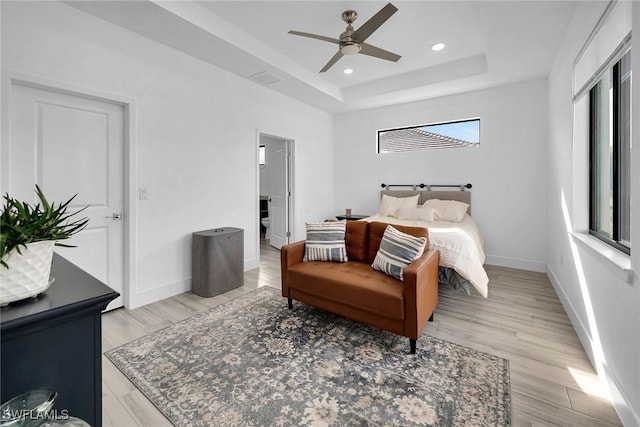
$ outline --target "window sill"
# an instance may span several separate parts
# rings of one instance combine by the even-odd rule
[[[613,271],[623,280],[627,283],[631,283],[633,278],[633,271],[631,267],[631,257],[604,243],[592,236],[586,233],[580,232],[571,232],[570,234],[575,242],[598,256],[602,263],[608,267]]]

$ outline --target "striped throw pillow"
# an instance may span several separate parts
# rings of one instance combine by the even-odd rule
[[[306,223],[306,231],[305,254],[303,258],[303,262],[312,261],[322,261],[345,262],[348,260],[346,250],[345,240],[346,224],[346,220],[339,221],[316,223]]]
[[[384,233],[377,253],[372,266],[376,270],[381,271],[399,280],[403,280],[403,273],[405,268],[415,260],[421,257],[424,251],[427,241],[426,237],[415,237],[399,231],[390,225],[388,225]]]

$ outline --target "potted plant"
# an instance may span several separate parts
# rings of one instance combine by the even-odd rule
[[[39,186],[34,189],[40,202],[34,205],[17,200],[5,193],[4,204],[0,217],[0,305],[5,305],[10,302],[36,296],[51,286],[50,274],[54,245],[72,247],[58,242],[69,238],[84,229],[88,223],[88,218],[77,219],[73,217],[83,211],[86,207],[72,213],[67,213],[67,209],[77,194],[65,202],[58,204],[48,202]]]

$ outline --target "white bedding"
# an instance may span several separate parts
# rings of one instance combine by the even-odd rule
[[[464,218],[460,223],[441,221],[402,220],[392,217],[376,215],[365,218],[364,220],[370,222],[374,221],[400,225],[426,227],[429,231],[429,242],[430,248],[438,249],[440,253],[439,266],[451,268],[471,283],[482,296],[487,297],[488,293],[488,277],[483,267],[485,256],[483,248],[484,242],[478,226],[473,218],[466,214]]]

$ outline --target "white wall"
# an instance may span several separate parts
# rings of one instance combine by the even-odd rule
[[[632,211],[632,268],[636,272],[630,283],[624,280],[621,270],[613,266],[601,255],[574,241],[568,232],[581,229],[588,215],[587,207],[582,202],[589,187],[583,172],[587,166],[585,153],[586,138],[574,138],[572,134],[573,113],[572,106],[572,89],[573,63],[606,5],[586,2],[579,7],[555,60],[549,79],[548,200],[547,220],[548,224],[548,274],[593,364],[601,378],[608,382],[617,411],[626,426],[640,426],[640,283],[637,273],[640,269],[640,215]],[[640,152],[640,132],[633,132],[632,199],[635,206],[640,199]],[[640,69],[640,43],[635,43],[632,51],[633,69]],[[635,2],[633,28],[634,33],[640,33],[640,4]],[[640,85],[633,84],[633,111],[640,109]],[[640,129],[640,117],[635,113],[633,128]]]
[[[350,207],[356,214],[374,214],[378,211],[380,184],[459,184],[472,183],[472,213],[484,234],[487,263],[543,271],[546,264],[546,184],[547,88],[546,79],[396,106],[336,116],[334,125],[335,209],[338,214]],[[471,118],[480,117],[480,147],[430,150],[417,152],[376,154],[376,130],[381,129]]]
[[[2,65],[4,69],[80,87],[135,99],[134,142],[136,159],[134,185],[149,188],[149,200],[137,201],[133,208],[137,216],[132,271],[131,307],[189,290],[191,270],[191,232],[221,226],[235,226],[245,229],[245,268],[258,267],[258,202],[257,131],[284,136],[295,140],[295,218],[299,219],[293,230],[293,239],[304,237],[304,220],[309,216],[322,217],[333,213],[332,150],[332,117],[327,114],[221,70],[208,64],[57,2],[2,2]],[[316,179],[308,170],[323,170],[323,179]]]

